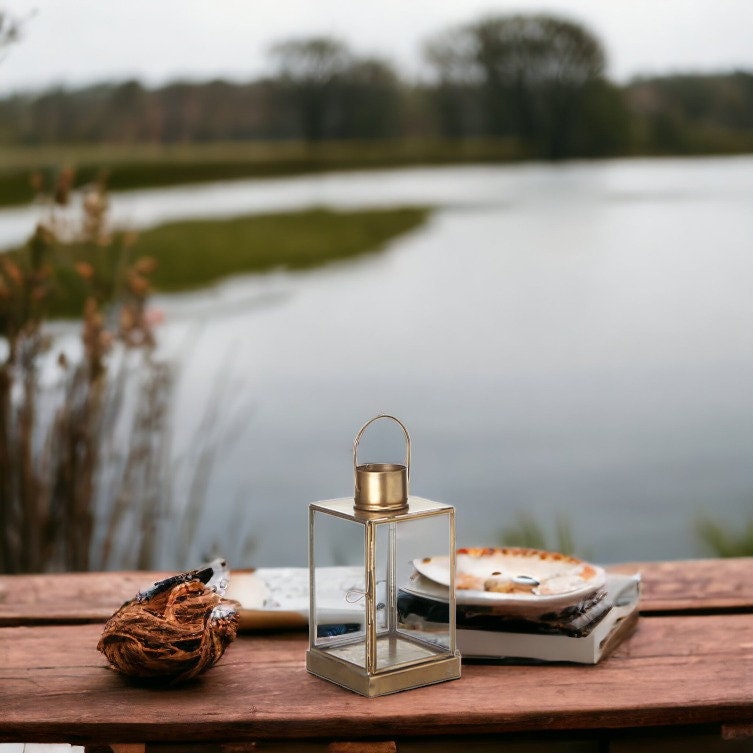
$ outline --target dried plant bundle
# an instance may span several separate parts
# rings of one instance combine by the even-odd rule
[[[239,617],[234,603],[222,597],[227,584],[227,569],[224,561],[218,560],[210,567],[177,575],[157,583],[151,588],[125,603],[107,622],[97,647],[116,670],[130,677],[160,680],[173,685],[193,678],[215,665],[236,635]]]

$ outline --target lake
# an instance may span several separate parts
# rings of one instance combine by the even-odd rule
[[[380,412],[394,413],[408,425],[412,440],[411,492],[457,506],[459,546],[498,545],[523,512],[552,534],[559,519],[567,522],[580,554],[599,561],[693,557],[706,555],[695,528],[705,515],[736,531],[753,516],[753,157],[424,168],[337,174],[134,192],[113,197],[114,215],[139,227],[178,217],[217,216],[314,206],[351,207],[426,204],[436,207],[427,224],[372,255],[310,271],[235,278],[203,292],[154,299],[166,316],[159,333],[163,354],[177,363],[173,447],[176,497],[185,497],[195,466],[190,454],[205,441],[215,446],[200,531],[186,561],[173,562],[166,548],[164,567],[183,567],[218,549],[236,566],[306,564],[307,503],[352,494],[352,440],[363,422]],[[400,460],[403,452],[401,434],[384,423],[362,447],[361,460]],[[23,209],[0,212],[0,244],[7,245],[28,217]]]

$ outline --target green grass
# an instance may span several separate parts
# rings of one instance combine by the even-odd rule
[[[528,512],[518,510],[515,516],[515,523],[501,530],[499,537],[502,546],[521,547],[555,551],[569,555],[575,555],[578,548],[569,521],[562,515],[556,515],[555,530],[551,533],[547,531],[535,517]],[[581,551],[578,556],[586,556]]]
[[[401,208],[397,209],[346,212],[315,209],[302,212],[242,217],[217,221],[185,221],[166,224],[142,233],[134,251],[152,257],[158,262],[153,278],[155,288],[162,291],[180,291],[199,287],[235,274],[266,271],[276,268],[301,269],[378,250],[389,240],[418,226],[426,220],[429,210],[425,208]]]
[[[32,173],[40,173],[50,181],[61,167],[75,167],[78,186],[90,181],[104,170],[110,173],[109,188],[117,191],[234,179],[278,177],[336,171],[416,166],[514,162],[535,157],[513,138],[472,137],[461,139],[424,138],[404,138],[362,141],[355,140],[322,142],[313,144],[296,141],[248,141],[171,144],[49,144],[32,146],[0,145],[0,206],[26,204],[35,196],[29,180]],[[663,152],[652,146],[648,134],[638,135],[635,146],[623,156],[675,154],[741,153],[753,150],[753,137],[749,134],[736,134],[696,129],[683,149]]]
[[[422,206],[390,209],[341,212],[321,209],[276,214],[245,216],[228,219],[173,222],[144,231],[129,252],[130,260],[149,256],[158,263],[150,281],[157,292],[178,292],[200,288],[234,275],[265,272],[277,268],[302,269],[378,251],[390,240],[421,225],[431,210]],[[109,279],[117,266],[120,252],[115,247],[103,248],[90,244],[56,245],[51,257],[55,270],[55,294],[49,310],[54,317],[80,316],[87,287],[74,269],[77,262],[87,262],[104,271],[104,278]],[[28,246],[8,252],[13,258],[21,259],[30,252]]]
[[[71,166],[77,170],[77,186],[89,182],[105,168],[110,174],[108,183],[110,190],[127,190],[232,179],[278,177],[341,170],[367,169],[405,166],[507,161],[523,157],[512,141],[504,139],[476,139],[460,141],[421,139],[330,142],[312,145],[299,142],[248,142],[166,145],[143,144],[127,145],[51,145],[32,147],[0,147],[0,205],[24,204],[34,198],[29,176],[35,172],[45,176],[49,182],[62,166]]]
[[[753,517],[737,528],[726,529],[712,519],[702,518],[696,522],[696,531],[701,541],[715,556],[724,557],[734,557],[753,556]]]

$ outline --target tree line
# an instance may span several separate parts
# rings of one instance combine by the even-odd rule
[[[636,80],[620,86],[605,77],[605,47],[588,29],[576,23],[548,15],[493,16],[439,33],[425,43],[424,57],[431,75],[426,82],[410,81],[385,59],[358,55],[340,40],[324,37],[285,40],[271,47],[272,74],[243,84],[218,79],[206,82],[177,81],[151,90],[135,80],[100,84],[74,90],[58,88],[35,94],[18,94],[0,101],[0,141],[10,144],[81,143],[182,143],[242,140],[298,140],[309,141],[422,138],[466,139],[489,138],[510,140],[519,156],[551,158],[642,153],[732,152],[753,150],[753,73],[670,76]]]

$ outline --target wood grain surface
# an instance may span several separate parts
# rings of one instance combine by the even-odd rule
[[[169,574],[153,572],[108,572],[104,573],[73,573],[0,576],[0,625],[104,622],[125,601]]]
[[[638,572],[642,573],[643,589],[640,609],[644,613],[671,612],[696,612],[753,611],[753,557],[725,559],[684,560],[661,562],[632,563],[608,566],[609,570],[628,573]]]
[[[232,644],[219,664],[194,683],[180,688],[160,689],[133,685],[112,671],[96,648],[103,622],[123,601],[163,577],[164,573],[91,573],[0,577],[0,741],[95,743],[171,743],[211,741],[249,746],[252,741],[429,739],[513,733],[606,730],[711,725],[733,740],[749,737],[753,719],[753,558],[622,564],[609,569],[643,574],[642,614],[636,632],[605,661],[595,666],[554,665],[526,666],[464,665],[462,680],[367,700],[307,674],[303,663],[307,641],[304,632],[243,635]]]
[[[110,573],[81,573],[14,576],[0,576],[0,626],[66,623],[104,622],[126,600],[168,574],[161,572],[114,572]],[[643,585],[641,611],[645,613],[666,612],[701,612],[753,610],[753,558],[634,563],[608,566],[609,570],[628,573],[641,572]]]
[[[753,621],[749,615],[729,615],[642,617],[635,634],[604,663],[594,666],[463,666],[463,679],[392,696],[365,699],[307,674],[304,665],[305,639],[301,634],[242,636],[231,645],[220,663],[192,685],[173,689],[157,689],[134,686],[109,669],[96,648],[99,624],[0,628],[0,741],[124,742],[283,739],[295,738],[356,740],[369,738],[487,734],[516,731],[541,731],[735,723],[753,720]]]

